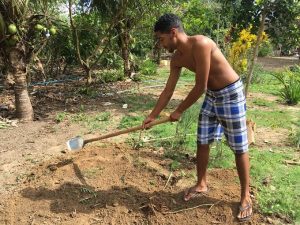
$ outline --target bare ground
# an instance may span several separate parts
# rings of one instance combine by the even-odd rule
[[[53,90],[51,91],[36,89],[37,93],[33,99],[33,103],[37,114],[36,121],[0,130],[0,224],[6,225],[75,224],[209,224],[237,224],[236,216],[239,198],[239,191],[238,178],[235,170],[214,169],[209,171],[210,192],[206,196],[187,202],[182,201],[183,191],[195,182],[195,164],[187,159],[185,172],[186,176],[175,172],[170,176],[169,163],[159,152],[152,149],[144,149],[136,150],[124,143],[125,136],[113,138],[108,140],[91,144],[86,147],[82,151],[73,153],[66,150],[65,142],[70,138],[79,134],[86,137],[92,135],[87,128],[81,125],[67,121],[60,123],[55,123],[55,116],[58,111],[78,112],[82,106],[91,113],[102,111],[110,111],[114,119],[107,130],[101,132],[110,132],[116,129],[120,117],[129,114],[128,109],[123,109],[120,100],[107,97],[93,99],[69,96],[68,98],[60,98],[70,93],[67,88],[63,94]],[[287,142],[286,130],[267,130],[263,128],[258,128],[256,145],[260,147],[275,146]],[[261,224],[266,223],[266,219],[258,210],[255,203],[254,216],[249,224]],[[13,98],[12,92],[5,92],[0,98],[3,103],[9,105]],[[180,99],[187,90],[176,93],[175,97]],[[151,92],[156,99],[160,90]],[[110,106],[104,106],[107,101],[114,103]],[[252,190],[255,199],[256,190]],[[272,139],[274,132],[278,134]]]

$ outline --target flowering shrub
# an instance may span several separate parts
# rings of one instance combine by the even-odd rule
[[[251,27],[251,25],[247,28],[242,30],[239,34],[238,39],[231,44],[227,54],[228,54],[228,60],[234,69],[238,74],[242,75],[246,73],[248,68],[248,63],[250,56],[250,54],[255,46],[256,40],[257,40],[257,36],[255,34],[251,34],[252,25]],[[263,32],[262,43],[266,43],[268,42],[268,38],[265,32]]]

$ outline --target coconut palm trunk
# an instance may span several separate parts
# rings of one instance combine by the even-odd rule
[[[27,66],[24,51],[21,50],[21,46],[17,45],[19,46],[12,48],[10,52],[9,53],[9,69],[13,75],[15,83],[14,87],[15,97],[16,114],[17,118],[21,120],[22,121],[32,121],[33,119],[33,114],[34,116],[32,105],[29,96],[27,86],[27,79],[26,81],[27,73]]]

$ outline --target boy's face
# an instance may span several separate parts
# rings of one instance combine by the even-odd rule
[[[159,32],[159,31],[155,33],[158,40],[161,46],[167,50],[171,53],[173,53],[176,49],[176,39],[175,30],[171,29],[172,30],[168,33],[163,33]]]

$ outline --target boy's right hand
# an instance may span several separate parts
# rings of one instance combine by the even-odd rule
[[[155,120],[155,118],[150,116],[149,116],[143,121],[142,128],[145,129],[149,129],[150,128],[149,124]]]

